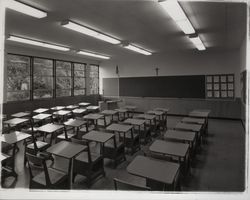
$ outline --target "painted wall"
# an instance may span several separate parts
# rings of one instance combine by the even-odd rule
[[[231,73],[235,74],[235,96],[240,98],[240,76],[239,72],[240,66],[240,54],[239,50],[234,50],[226,52],[212,51],[208,50],[203,52],[199,52],[195,50],[188,52],[176,52],[156,53],[151,56],[147,56],[139,55],[135,53],[129,57],[125,59],[113,59],[109,61],[106,61],[101,64],[100,73],[100,87],[102,92],[102,78],[117,77],[115,73],[115,66],[118,65],[119,67],[120,77],[147,76],[155,76],[155,67],[159,68],[159,76],[182,75],[192,75],[215,74],[222,74]]]

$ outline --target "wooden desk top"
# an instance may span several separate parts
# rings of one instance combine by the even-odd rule
[[[113,137],[114,137],[114,134],[110,133],[103,132],[101,131],[90,131],[90,132],[82,136],[82,139],[89,140],[89,141],[93,141],[97,142],[104,143],[109,140]]]
[[[149,148],[150,151],[157,153],[165,154],[170,155],[182,157],[185,157],[187,153],[189,146],[189,145],[184,143],[172,142],[161,140],[155,140],[151,145]]]
[[[47,152],[52,154],[58,156],[65,158],[70,159],[74,157],[78,154],[83,151],[87,148],[87,146],[74,143],[66,141],[62,141],[60,142],[55,144],[50,147],[46,150]]]
[[[30,115],[30,113],[28,112],[20,112],[18,113],[12,114],[11,116],[16,118],[20,118],[25,117]]]
[[[99,108],[99,106],[89,106],[85,108],[88,110],[98,110]]]
[[[78,108],[80,106],[74,105],[73,105],[66,106],[66,109],[68,109],[72,110]]]
[[[197,117],[204,118],[208,118],[210,111],[201,111],[193,110],[195,111],[191,111],[188,115],[191,117]]]
[[[82,109],[78,108],[80,109],[74,109],[72,112],[74,113],[81,114],[86,112],[88,110],[86,109]]]
[[[165,113],[169,112],[169,108],[154,108],[154,110],[159,111],[161,111]]]
[[[165,134],[164,133],[164,138],[168,139],[172,139],[181,140],[193,142],[195,138],[195,134],[196,136],[195,132],[187,131],[183,131],[171,130],[167,130]]]
[[[205,124],[205,119],[203,118],[197,118],[185,117],[180,121],[187,123],[201,124],[201,125]]]
[[[118,111],[114,110],[104,110],[100,113],[106,115],[114,115],[118,113]]]
[[[53,115],[49,114],[42,113],[37,115],[36,115],[31,118],[38,120],[42,120],[50,117]]]
[[[118,124],[112,123],[114,124],[109,125],[106,129],[111,131],[115,131],[125,133],[129,131],[134,127],[130,125]]]
[[[53,115],[58,115],[63,116],[68,114],[72,112],[68,110],[59,110],[55,112],[53,112]]]
[[[69,126],[75,127],[79,127],[87,123],[86,122],[86,121],[81,120],[77,119],[71,119],[66,122],[64,122],[64,125]]]
[[[6,134],[4,134],[0,136],[0,141],[10,144],[13,144],[26,139],[32,136],[29,134],[18,131],[16,131]]]
[[[11,156],[9,156],[5,154],[1,153],[0,156],[0,162],[10,157]]]
[[[97,120],[104,117],[105,116],[101,114],[97,114],[95,113],[93,114],[88,114],[83,117],[85,119]]]
[[[125,109],[131,110],[135,110],[137,107],[136,106],[128,105],[124,107],[126,108]]]
[[[138,114],[140,115],[135,115],[132,117],[140,119],[153,120],[156,118],[155,115],[145,114]]]
[[[54,106],[56,107],[52,107],[51,110],[61,110],[65,108],[65,106]]]
[[[138,155],[134,159],[127,167],[127,171],[131,174],[150,179],[164,183],[169,184],[173,184],[174,181],[180,166],[179,164],[175,163],[151,158]]]
[[[151,110],[147,112],[147,114],[151,114],[160,116],[164,114],[164,112],[163,111]]]
[[[47,124],[37,128],[37,130],[42,132],[51,133],[55,132],[65,127],[63,125],[59,125],[50,123],[51,124]]]
[[[3,122],[7,124],[17,125],[25,122],[26,122],[30,121],[28,120],[30,119],[20,118],[15,118],[11,119]]]
[[[127,109],[119,108],[114,110],[118,111],[120,113],[125,113],[129,111]]]
[[[177,129],[190,131],[199,132],[201,131],[202,125],[198,124],[183,123],[179,122],[179,124],[178,122],[175,128]]]
[[[129,124],[141,126],[142,125],[146,122],[144,119],[137,119],[133,118],[129,118],[124,121],[124,122]]]
[[[40,108],[33,111],[35,113],[42,113],[48,111],[50,109],[44,108]]]
[[[82,106],[89,106],[91,104],[87,102],[81,102],[77,105]]]

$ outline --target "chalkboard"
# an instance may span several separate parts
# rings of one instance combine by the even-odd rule
[[[183,98],[205,98],[205,75],[196,75],[192,76],[168,76],[146,77],[128,77],[119,79],[119,86],[120,96],[146,97],[160,97]]]

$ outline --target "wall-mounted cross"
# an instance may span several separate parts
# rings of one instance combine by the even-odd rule
[[[157,77],[158,75],[159,68],[155,68],[156,74]]]

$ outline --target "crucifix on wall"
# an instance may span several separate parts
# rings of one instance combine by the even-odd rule
[[[159,68],[155,68],[156,74],[156,76],[158,76]]]

